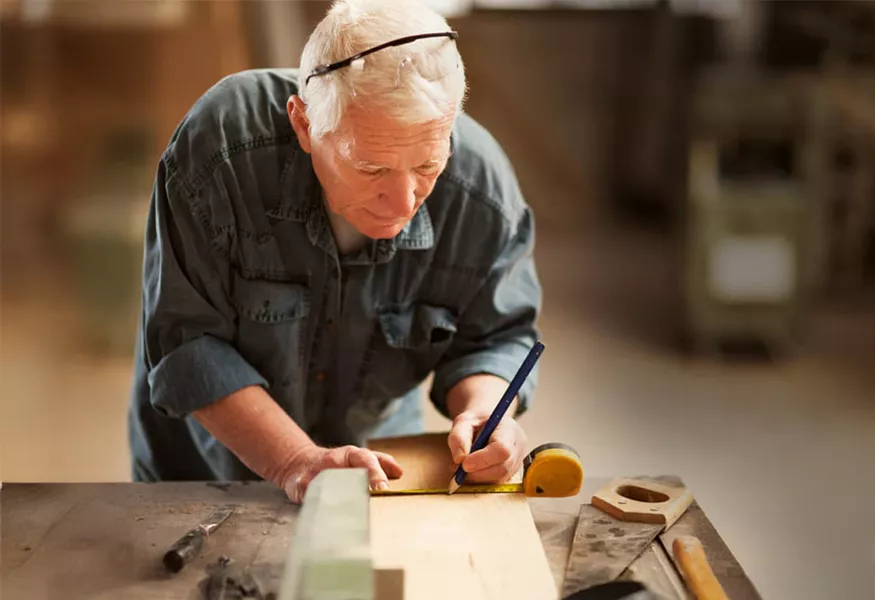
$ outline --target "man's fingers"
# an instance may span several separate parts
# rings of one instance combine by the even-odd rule
[[[371,451],[376,457],[387,476],[391,479],[399,479],[403,474],[403,469],[393,456],[383,452],[375,451]]]
[[[514,475],[516,471],[511,462],[508,462],[496,465],[468,474],[465,480],[466,483],[504,483]]]
[[[455,464],[459,464],[469,453],[473,442],[474,430],[477,424],[473,419],[463,418],[457,420],[454,424],[448,437],[448,445]]]
[[[366,468],[368,471],[369,482],[372,489],[377,490],[383,490],[388,489],[387,475],[383,470],[380,462],[373,452],[364,449],[360,449],[350,453],[348,462],[350,467],[359,468]]]
[[[309,465],[294,479],[285,484],[285,491],[290,500],[298,504],[302,503],[308,487],[314,478],[322,471],[326,469],[351,468],[364,468],[368,470],[369,485],[373,489],[388,489],[388,479],[399,479],[403,474],[403,470],[393,456],[382,452],[376,452],[350,445],[331,449],[325,452]]]
[[[508,462],[514,456],[514,447],[501,439],[492,441],[484,448],[467,456],[462,464],[466,472],[471,473],[479,471]]]

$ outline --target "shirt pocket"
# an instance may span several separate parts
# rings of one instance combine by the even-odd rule
[[[437,364],[452,342],[457,331],[457,318],[451,310],[445,307],[426,303],[414,303],[403,306],[394,305],[377,308],[377,324],[358,380],[360,396],[371,413],[382,413],[391,401],[404,395],[422,383]]]
[[[278,282],[259,279],[246,279],[236,273],[231,294],[238,315],[237,342],[238,350],[268,381],[272,387],[288,388],[294,381],[301,379],[301,372],[306,363],[305,348],[306,323],[310,308],[310,291],[307,286],[299,283]]]

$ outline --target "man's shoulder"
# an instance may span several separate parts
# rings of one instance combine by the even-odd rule
[[[499,142],[484,126],[471,116],[463,112],[457,118],[453,131],[453,155],[441,177],[464,192],[465,202],[485,207],[498,215],[508,224],[516,224],[527,207],[519,186],[513,166]]]
[[[194,103],[177,126],[164,153],[165,159],[186,176],[196,179],[207,176],[210,168],[234,155],[266,147],[296,143],[296,139],[288,119],[286,105],[288,97],[298,92],[298,73],[296,69],[253,69],[227,75],[206,90]]]

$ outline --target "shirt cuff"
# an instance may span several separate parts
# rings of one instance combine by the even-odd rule
[[[446,401],[449,390],[466,377],[479,374],[489,374],[503,378],[509,383],[515,376],[529,352],[528,348],[518,344],[506,344],[490,348],[490,350],[471,354],[454,359],[443,364],[436,370],[430,394],[431,400],[437,410],[448,419],[452,419],[447,408]],[[516,416],[522,415],[529,409],[538,375],[538,365],[535,365],[518,392],[519,401]],[[495,399],[496,405],[501,397]]]
[[[263,376],[229,345],[212,336],[202,336],[184,344],[165,356],[149,374],[148,379],[151,390],[151,402],[154,408],[166,416],[182,418],[245,387],[254,385],[269,386]]]

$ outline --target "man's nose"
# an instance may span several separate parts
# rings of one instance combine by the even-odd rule
[[[384,209],[393,216],[408,216],[413,210],[416,200],[416,182],[415,178],[407,174],[400,173],[389,179],[382,191]]]

